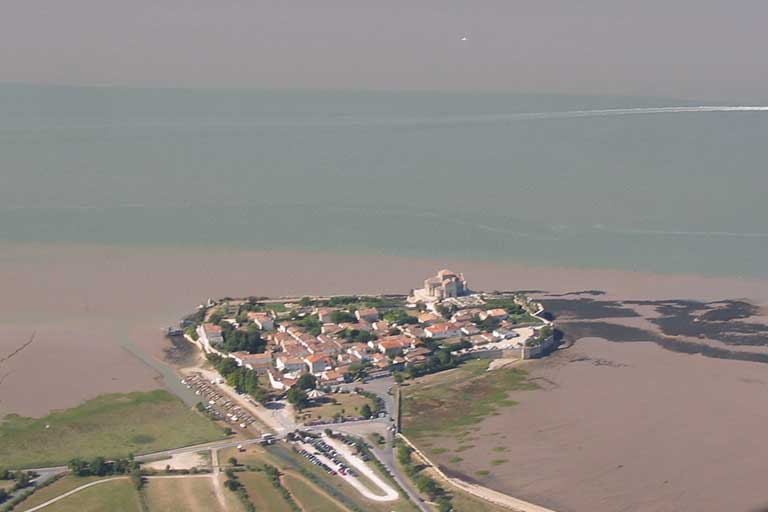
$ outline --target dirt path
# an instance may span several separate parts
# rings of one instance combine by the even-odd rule
[[[121,476],[117,477],[109,478],[88,483],[76,488],[69,491],[63,494],[34,507],[30,508],[25,512],[34,512],[50,505],[76,493],[87,488],[104,483],[127,478],[129,478],[125,476]]]
[[[222,510],[226,511],[228,509],[221,482],[221,471],[218,458],[218,449],[211,449],[211,459],[213,483],[213,488]]]

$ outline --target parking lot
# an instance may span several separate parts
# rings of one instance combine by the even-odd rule
[[[194,373],[182,380],[181,383],[203,398],[204,410],[215,418],[244,429],[249,427],[255,422],[255,418],[240,406],[227,399],[218,389],[216,384],[205,378],[200,373]]]

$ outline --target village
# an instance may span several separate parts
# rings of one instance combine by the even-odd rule
[[[545,316],[542,305],[521,294],[472,292],[463,274],[442,270],[406,295],[307,297],[288,299],[253,298],[212,302],[200,306],[198,313],[183,323],[187,339],[195,343],[210,357],[232,359],[239,367],[254,372],[260,383],[275,393],[283,393],[293,387],[304,374],[312,375],[320,387],[394,375],[397,380],[441,370],[455,361],[471,358],[504,358],[527,359],[537,357],[548,350],[553,342],[553,325]]]

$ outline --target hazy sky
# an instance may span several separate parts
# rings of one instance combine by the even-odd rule
[[[50,83],[182,86],[193,87],[410,89],[531,91],[600,94],[621,94],[768,101],[768,28],[768,3],[764,0],[523,0],[423,1],[307,0],[0,0],[0,81]]]

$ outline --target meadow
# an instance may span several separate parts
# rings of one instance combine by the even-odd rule
[[[28,418],[9,414],[0,425],[0,458],[5,466],[13,468],[42,467],[66,464],[68,460],[76,457],[85,458],[100,456],[113,458],[200,443],[225,437],[221,428],[187,407],[177,398],[165,390],[103,395],[85,402],[74,408],[53,412],[41,418]]]
[[[404,433],[410,437],[419,438],[441,435],[459,434],[462,429],[481,422],[484,418],[496,414],[500,408],[516,405],[515,401],[508,399],[509,392],[536,389],[536,385],[528,381],[526,372],[517,368],[505,368],[486,372],[489,360],[471,360],[454,369],[420,378],[402,388],[402,426]]]
[[[46,512],[100,512],[104,511],[117,512],[142,512],[139,494],[128,477],[93,486],[45,507]],[[26,500],[18,510],[24,511],[34,506],[32,500]],[[79,485],[86,483],[86,479],[80,479]],[[62,493],[57,491],[56,496]]]

